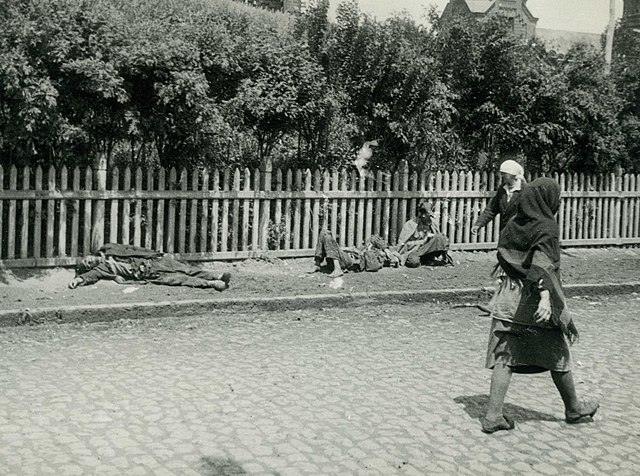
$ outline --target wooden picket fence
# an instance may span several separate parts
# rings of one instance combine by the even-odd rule
[[[431,199],[441,229],[449,238],[453,250],[475,250],[495,248],[498,237],[499,219],[473,236],[471,226],[498,187],[499,175],[475,172],[424,171],[410,170],[406,163],[394,172],[369,172],[362,176],[355,170],[273,170],[269,161],[259,169],[187,170],[142,169],[82,170],[0,167],[0,265],[11,267],[37,267],[67,265],[106,242],[128,243],[172,253],[189,260],[214,260],[256,257],[266,252],[275,257],[311,256],[320,230],[327,227],[336,237],[341,246],[359,245],[376,233],[394,245],[403,223],[413,215],[420,199]],[[619,245],[640,245],[640,175],[620,174],[555,176],[562,186],[562,202],[558,216],[563,246]]]

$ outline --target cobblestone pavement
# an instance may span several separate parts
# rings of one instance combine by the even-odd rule
[[[514,376],[505,411],[517,422],[515,431],[486,435],[480,432],[479,418],[486,402],[490,375],[483,367],[489,321],[475,310],[413,304],[260,314],[230,314],[77,325],[48,325],[0,329],[0,473],[13,475],[146,474],[206,475],[223,474],[511,474],[640,474],[640,407],[638,367],[640,360],[640,297],[634,295],[600,300],[571,299],[582,336],[574,351],[576,381],[580,394],[600,398],[602,406],[593,423],[573,426],[564,423],[562,404],[548,375]]]

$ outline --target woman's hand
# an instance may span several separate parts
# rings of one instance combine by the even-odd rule
[[[537,323],[541,323],[548,322],[552,315],[552,308],[550,300],[550,294],[548,290],[541,290],[540,293],[540,301],[537,309],[534,315]]]

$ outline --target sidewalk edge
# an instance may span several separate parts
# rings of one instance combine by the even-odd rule
[[[493,289],[489,287],[474,288],[344,293],[266,297],[209,299],[93,305],[46,307],[34,309],[24,308],[20,309],[0,310],[0,327],[4,327],[47,322],[67,323],[74,322],[96,322],[117,320],[189,315],[214,311],[232,312],[251,311],[276,311],[302,309],[313,307],[331,307],[348,303],[358,306],[368,303],[415,302],[435,302],[460,303],[473,301],[481,303],[487,300]],[[591,296],[600,295],[614,295],[640,292],[640,282],[621,283],[571,284],[563,286],[568,298],[587,294]]]

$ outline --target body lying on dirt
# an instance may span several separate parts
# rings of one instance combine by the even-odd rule
[[[218,291],[222,291],[228,288],[231,275],[227,272],[223,273],[203,270],[175,259],[161,252],[136,246],[108,243],[103,246],[94,254],[86,256],[79,261],[76,267],[76,276],[69,284],[70,289],[74,289],[78,286],[90,285],[100,280],[112,280],[120,284],[124,284],[131,281],[173,286],[184,286],[198,288],[212,288]]]
[[[320,271],[322,264],[325,260],[334,267],[330,277],[337,277],[343,275],[345,271],[357,272],[364,271],[376,272],[383,267],[398,267],[400,263],[400,255],[390,247],[386,241],[377,235],[373,235],[364,246],[341,248],[329,230],[323,229],[319,235],[314,256],[315,262],[314,272]]]

